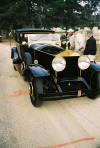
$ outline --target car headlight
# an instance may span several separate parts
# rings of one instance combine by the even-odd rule
[[[83,55],[84,56],[79,57],[78,61],[78,65],[81,70],[83,70],[87,69],[90,65],[90,60],[87,56]]]
[[[52,66],[55,71],[58,72],[63,71],[64,70],[66,66],[66,62],[64,58],[62,57],[55,57],[52,62]]]
[[[26,41],[24,41],[23,40],[22,45],[26,45]]]

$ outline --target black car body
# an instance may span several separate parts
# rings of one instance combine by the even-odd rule
[[[66,50],[60,47],[60,43],[59,36],[55,37],[55,32],[50,30],[44,29],[34,29],[29,28],[25,29],[17,29],[15,33],[16,47],[11,48],[11,56],[15,70],[17,70],[23,75],[25,79],[29,81],[29,92],[32,103],[35,107],[40,105],[42,101],[54,100],[58,100],[64,98],[71,98],[76,96],[80,97],[81,96],[86,95],[90,98],[95,98],[100,92],[100,65],[94,62],[90,63],[90,62],[87,56],[82,56],[82,57],[77,53],[74,52],[70,50]],[[49,36],[49,35],[54,37],[49,41],[50,40],[44,35]],[[35,39],[39,36],[39,40]],[[31,36],[31,39],[29,39],[29,36]],[[43,40],[44,37],[47,40]]]

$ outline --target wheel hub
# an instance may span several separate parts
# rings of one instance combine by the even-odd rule
[[[31,81],[29,87],[29,92],[30,96],[33,96],[33,89],[34,91],[33,86]]]

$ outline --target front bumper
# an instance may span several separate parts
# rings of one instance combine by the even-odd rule
[[[73,91],[71,92],[67,92],[61,93],[55,92],[57,93],[50,93],[41,95],[40,93],[39,97],[39,100],[42,101],[51,101],[58,100],[67,99],[79,97],[87,95],[84,93],[82,93],[81,96],[78,96],[78,91],[76,92],[77,91]]]
[[[73,98],[84,96],[86,95],[86,92],[91,90],[90,86],[87,84],[86,80],[82,77],[77,77],[73,78],[67,78],[59,79],[57,84],[56,85],[57,90],[54,92],[48,92],[41,95],[39,95],[40,100],[43,101],[57,100]]]

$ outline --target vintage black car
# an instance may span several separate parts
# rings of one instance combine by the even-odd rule
[[[53,31],[52,30],[44,29],[36,29],[28,28],[24,29],[17,29],[15,32],[16,47],[11,48],[11,56],[13,64],[15,70],[18,70],[25,79],[29,81],[29,92],[32,104],[37,107],[38,106],[40,106],[43,101],[54,100],[58,100],[66,98],[78,97],[86,95],[90,98],[95,98],[100,92],[100,65],[94,62],[90,62],[89,58],[86,56],[81,56],[73,51],[60,47],[60,36]]]

